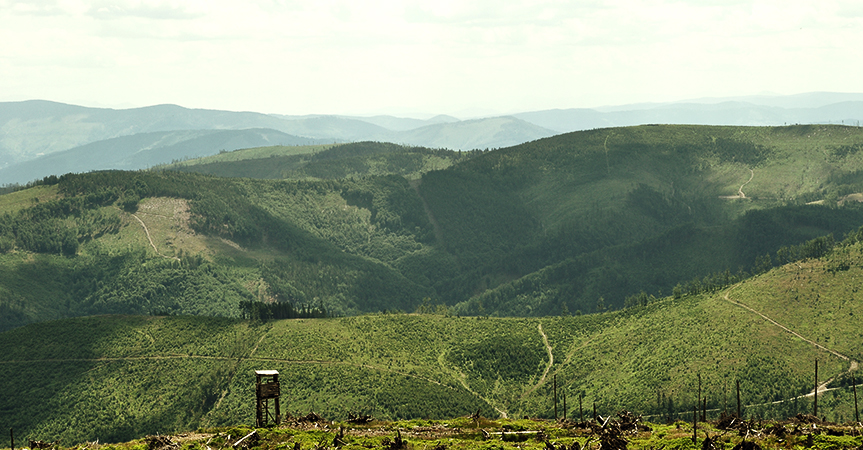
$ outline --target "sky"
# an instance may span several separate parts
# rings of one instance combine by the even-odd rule
[[[170,103],[187,107],[285,114],[390,114],[406,116],[448,114],[460,117],[542,110],[772,93],[786,95],[818,91],[863,93],[863,3],[858,0],[632,0],[518,1],[496,0],[406,0],[384,1],[348,0],[199,0],[182,1],[96,0],[0,0],[0,101],[42,99],[88,106],[124,108]]]

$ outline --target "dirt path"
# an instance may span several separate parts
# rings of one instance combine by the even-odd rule
[[[521,397],[522,399],[531,394],[542,385],[546,382],[547,376],[551,369],[554,363],[553,350],[548,341],[547,335],[543,331],[541,323],[538,326],[538,330],[542,338],[544,344],[548,355],[548,363],[542,375],[536,384],[524,393],[523,393]]]
[[[131,216],[135,218],[139,222],[143,228],[146,234],[148,240],[155,253],[159,256],[164,258],[171,259],[179,261],[180,259],[176,257],[172,257],[161,254],[155,245],[148,228],[144,222],[136,214],[132,213]]]
[[[547,352],[549,359],[549,361],[540,380],[538,384],[544,383],[546,379],[548,374],[554,363],[553,350],[548,341],[547,335],[544,332],[540,323],[538,326],[538,330],[541,336]]]
[[[740,302],[730,298],[730,292],[739,285],[735,285],[728,289],[724,294],[723,299],[731,303],[757,315],[790,334],[802,340],[839,358],[849,362],[849,368],[847,372],[856,371],[858,367],[858,362],[851,359],[847,356],[835,351],[804,337],[798,333],[781,324],[764,314]],[[817,391],[818,394],[842,388],[827,388],[827,385],[835,379],[835,377],[827,380],[821,383],[809,393],[786,399],[764,403],[743,405],[747,408],[759,406],[774,405],[815,396]],[[723,410],[721,408],[707,409],[706,412],[718,412]],[[655,414],[653,415],[644,416],[645,418],[662,417],[664,414]]]
[[[738,194],[739,198],[741,198],[745,199],[746,197],[745,193],[743,192],[743,188],[753,180],[754,176],[754,172],[752,169],[748,169],[750,170],[750,178],[743,185],[742,184],[738,190]]]
[[[841,359],[849,362],[849,368],[847,372],[851,372],[856,371],[859,365],[857,361],[853,360],[849,357],[826,347],[805,337],[783,325],[773,319],[762,313],[740,302],[730,298],[730,292],[739,285],[735,285],[728,289],[723,296],[725,300],[733,304],[749,311],[761,317],[765,320],[794,336]],[[815,395],[816,393],[820,393],[828,391],[827,385],[835,379],[835,376],[820,384],[808,394],[796,398],[810,397]],[[782,400],[774,403],[780,403],[788,400]]]
[[[748,169],[750,172],[750,178],[739,187],[737,195],[727,196],[721,196],[718,198],[727,199],[745,199],[747,198],[743,190],[743,188],[747,185],[753,180],[754,176],[754,169]]]
[[[472,389],[467,382],[467,376],[463,373],[447,366],[444,361],[445,359],[445,353],[441,352],[438,357],[438,361],[439,365],[444,371],[449,372],[451,376],[457,380],[465,390],[493,407],[500,415],[504,419],[508,418],[507,412],[493,403],[492,401],[484,397]]]
[[[249,355],[249,358],[253,357],[259,346],[262,341],[266,338],[267,334],[265,332],[257,342],[254,347],[251,351]]]

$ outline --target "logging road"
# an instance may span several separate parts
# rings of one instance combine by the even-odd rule
[[[854,372],[858,367],[858,362],[845,355],[824,346],[805,337],[772,319],[763,313],[756,310],[736,300],[730,299],[730,292],[739,285],[735,285],[728,289],[723,296],[725,300],[733,304],[749,311],[761,317],[767,321],[798,338],[843,360],[849,361],[849,367],[848,372]],[[820,384],[811,392],[803,397],[814,396],[817,388],[818,393],[827,391],[827,385],[835,378],[831,378]]]

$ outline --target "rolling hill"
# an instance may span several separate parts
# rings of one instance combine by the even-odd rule
[[[91,108],[39,100],[19,102],[0,102],[0,127],[3,131],[0,141],[0,153],[5,165],[103,140],[143,133],[189,130],[202,130],[266,128],[279,130],[282,120],[259,113],[188,109],[174,105],[158,105],[149,107],[119,110],[103,108]]]
[[[190,109],[174,105],[165,105],[119,110],[103,108],[90,108],[45,101],[0,102],[0,184],[26,183],[45,176],[112,168],[139,169],[171,162],[186,156],[206,156],[225,150],[266,145],[320,144],[351,141],[384,141],[438,148],[463,149],[494,148],[512,145],[552,135],[554,132],[514,118],[488,118],[462,122],[446,115],[424,120],[379,116],[365,118],[330,115],[319,115],[294,117],[245,112]],[[112,155],[107,164],[99,158],[107,153]],[[127,155],[144,151],[136,159]],[[125,158],[118,158],[123,151]]]
[[[454,152],[360,142],[302,154],[241,159],[246,154],[264,155],[263,150],[220,154],[220,169],[244,179],[172,171],[104,172],[48,178],[34,188],[0,196],[0,301],[0,328],[7,329],[40,320],[104,313],[159,313],[240,316],[239,302],[271,302],[343,315],[396,310],[413,311],[426,299],[461,315],[533,317],[598,312],[678,292],[697,292],[727,285],[781,263],[819,255],[863,224],[863,208],[852,198],[863,189],[860,168],[863,134],[859,128],[838,126],[744,127],[647,126],[577,132],[494,151]],[[183,166],[208,171],[209,164]],[[265,308],[263,314],[289,314]]]
[[[514,117],[561,133],[596,128],[621,127],[648,124],[736,125],[741,126],[780,126],[792,124],[842,124],[859,126],[863,121],[863,94],[808,93],[788,96],[759,96],[720,98],[708,98],[670,103],[640,104],[603,107],[590,109],[584,108],[560,109],[517,113]]]
[[[578,416],[578,398],[588,416],[594,406],[602,417],[626,408],[657,422],[680,417],[688,421],[702,391],[709,418],[737,408],[732,386],[739,380],[744,417],[783,418],[812,411],[813,361],[819,360],[819,412],[829,419],[842,422],[854,417],[849,375],[863,357],[858,316],[863,314],[863,300],[855,282],[863,273],[863,247],[859,233],[825,256],[782,266],[715,292],[661,299],[620,311],[583,316],[540,318],[467,318],[445,314],[385,314],[343,318],[269,321],[167,316],[100,316],[39,323],[0,333],[0,410],[19,438],[60,440],[64,446],[88,441],[115,442],[137,437],[254,422],[254,369],[279,370],[283,396],[282,411],[298,417],[312,410],[332,419],[345,420],[349,412],[369,414],[379,419],[414,418],[439,419],[481,411],[485,417],[553,417],[553,387],[556,382],[559,397],[567,396],[570,417]]]
[[[318,140],[298,137],[269,129],[245,129],[241,130],[186,130],[142,133],[102,140],[65,150],[55,152],[0,169],[0,179],[5,183],[23,184],[52,175],[112,169],[125,170],[138,170],[169,162],[212,155],[222,152],[261,146],[291,146],[321,144]]]
[[[422,119],[388,116],[305,115],[301,116],[193,109],[172,105],[161,105],[128,109],[90,108],[38,100],[0,103],[0,184],[25,183],[42,176],[63,174],[66,166],[51,167],[51,171],[35,171],[24,166],[20,172],[11,166],[57,152],[90,145],[105,147],[124,141],[103,141],[143,134],[128,141],[132,152],[137,141],[147,140],[150,133],[184,132],[193,134],[208,131],[268,129],[306,139],[303,143],[322,143],[372,141],[393,142],[406,145],[457,150],[493,149],[512,146],[561,133],[590,129],[652,124],[682,124],[768,126],[824,123],[858,125],[863,118],[863,102],[860,94],[838,93],[809,93],[790,96],[759,96],[711,99],[695,99],[687,102],[623,105],[610,107],[517,112],[508,116],[475,118],[463,120],[443,115]],[[210,142],[207,147],[184,152],[193,155],[210,155],[222,149],[238,148],[225,137],[224,142]],[[169,163],[177,157],[160,160],[155,159],[144,166],[127,165],[128,170]],[[78,164],[80,172],[100,169],[105,166]],[[175,149],[164,149],[162,153],[172,153]],[[266,144],[249,142],[248,146]],[[46,162],[36,166],[47,168]],[[158,153],[152,150],[151,158]]]
[[[360,142],[356,143],[309,147],[266,147],[245,149],[241,151],[225,152],[214,156],[183,161],[159,167],[158,170],[172,170],[215,175],[225,177],[243,177],[265,179],[337,179],[369,176],[398,175],[411,179],[417,179],[427,172],[446,168],[457,162],[472,156],[478,152],[457,152],[446,150],[435,150],[422,147],[410,147],[386,143]]]
[[[370,142],[318,147],[259,148],[225,153],[173,167],[178,170],[106,171],[50,177],[0,197],[0,411],[20,437],[76,443],[95,440],[115,442],[151,434],[252,422],[253,369],[277,369],[282,375],[286,411],[301,415],[312,410],[339,420],[356,411],[384,419],[453,417],[480,411],[491,417],[553,417],[552,386],[568,396],[571,416],[577,397],[604,416],[625,408],[659,420],[686,417],[705,399],[711,416],[735,408],[731,386],[740,380],[746,417],[783,417],[810,411],[814,360],[819,360],[819,410],[831,420],[849,421],[853,408],[849,378],[863,359],[859,279],[863,274],[863,171],[863,129],[845,126],[809,125],[778,127],[639,126],[568,133],[494,151],[454,152]],[[212,176],[214,167],[245,178]]]

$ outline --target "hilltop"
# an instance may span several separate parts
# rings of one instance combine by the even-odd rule
[[[211,156],[219,152],[266,145],[318,145],[356,141],[387,141],[419,146],[468,150],[509,146],[555,134],[549,130],[513,117],[484,118],[464,121],[445,116],[438,116],[425,120],[380,116],[366,118],[330,115],[296,116],[267,115],[262,113],[191,109],[175,105],[161,105],[129,109],[90,108],[46,101],[35,100],[20,102],[0,102],[0,185],[24,184],[43,177],[68,173],[112,169],[138,170],[187,158]]]
[[[591,129],[649,124],[682,124],[760,126],[776,126],[792,124],[843,124],[859,126],[863,116],[863,95],[846,93],[808,93],[789,96],[761,96],[695,99],[679,102],[517,112],[505,116],[458,118],[441,115],[421,119],[389,116],[354,116],[318,114],[296,116],[184,108],[176,105],[159,105],[128,109],[90,108],[47,101],[0,102],[0,185],[23,184],[49,175],[110,169],[138,170],[169,163],[189,157],[206,157],[221,151],[261,145],[310,145],[368,141],[392,142],[412,146],[458,150],[492,149],[512,146],[561,133]],[[107,157],[93,157],[93,152]]]
[[[242,177],[264,179],[337,179],[373,176],[397,175],[412,179],[418,179],[426,172],[444,169],[477,153],[403,146],[389,143],[370,142],[294,147],[274,146],[244,149],[240,151],[224,152],[208,157],[191,159],[161,166],[156,169],[209,174],[225,177]]]

